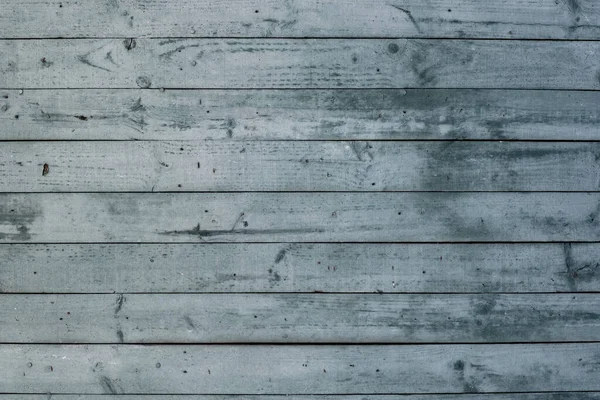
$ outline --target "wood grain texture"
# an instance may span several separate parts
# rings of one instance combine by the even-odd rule
[[[513,294],[509,295],[357,294],[134,294],[87,295],[0,295],[0,322],[0,341],[7,343],[248,343],[480,343],[600,341],[600,294]]]
[[[494,4],[473,0],[441,0],[425,3],[415,0],[401,0],[388,2],[377,0],[322,2],[259,0],[239,2],[233,6],[224,0],[201,3],[188,0],[169,2],[140,2],[132,0],[100,1],[88,0],[75,2],[52,0],[25,4],[17,0],[3,0],[3,12],[0,16],[0,37],[18,38],[31,37],[92,37],[101,34],[108,37],[171,36],[266,37],[270,36],[291,37],[359,37],[404,36],[427,37],[553,38],[558,39],[596,39],[600,33],[600,7],[593,1],[561,1],[539,0],[524,2],[512,0]]]
[[[600,143],[436,142],[292,142],[264,141],[237,142],[207,141],[199,142],[165,141],[129,142],[9,142],[0,147],[0,159],[7,160],[0,164],[0,192],[106,192],[199,191],[211,192],[278,191],[560,191],[597,191],[600,187]],[[48,165],[48,173],[44,173],[44,165]]]
[[[289,292],[455,293],[540,292],[600,292],[600,244],[568,244],[263,244],[132,244],[38,245],[22,244],[0,245],[0,258],[3,262],[0,271],[0,291],[7,293],[101,293],[180,292],[184,293]]]
[[[545,392],[543,393],[522,393],[500,394],[488,393],[466,394],[402,395],[318,395],[319,400],[440,400],[595,400],[600,399],[600,393],[596,392]],[[315,395],[195,395],[110,395],[110,400],[314,400]],[[107,400],[107,395],[73,395],[51,394],[51,400]],[[6,395],[0,394],[0,400],[48,400],[48,394],[39,395],[15,394]]]
[[[453,345],[367,346],[295,346],[287,345],[265,346],[206,346],[68,345],[0,345],[0,383],[5,393],[42,393],[121,394],[125,393],[168,394],[347,394],[515,392],[542,391],[596,391],[600,389],[599,373],[600,343],[584,344]]]
[[[372,193],[228,193],[210,194],[206,193],[64,194],[0,194],[0,241],[7,243],[14,242],[229,242],[339,242],[343,241],[382,242],[442,242],[597,241],[600,235],[598,214],[600,194],[593,193]]]
[[[600,121],[600,93],[591,91],[430,89],[384,90],[165,90],[76,90],[26,90],[21,94],[16,90],[0,90],[0,140],[201,140],[206,139],[234,141],[267,140],[334,140],[347,139],[370,140],[446,140],[463,139],[486,140],[600,140],[598,128]]]
[[[600,89],[600,61],[594,55],[600,52],[600,42],[526,41],[499,40],[353,39],[138,39],[134,48],[129,40],[112,39],[78,40],[0,40],[0,89],[49,88],[334,88],[427,88],[570,89]]]

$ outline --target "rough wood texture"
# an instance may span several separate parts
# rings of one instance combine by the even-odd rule
[[[21,94],[16,90],[0,90],[0,140],[151,140],[198,140],[205,139],[244,140],[337,140],[342,139],[443,140],[464,139],[487,140],[599,140],[600,111],[597,106],[600,102],[600,92],[584,91],[518,90],[448,90],[442,89],[372,90],[165,90],[75,90],[26,90]]]
[[[238,394],[301,394],[305,393],[338,394],[367,393],[371,394],[560,391],[596,391],[600,389],[599,373],[600,343],[588,344],[442,345],[380,346],[292,346],[288,345],[266,346],[170,346],[102,345],[90,346],[68,345],[0,345],[0,385],[5,392],[115,394],[119,393]]]
[[[600,53],[600,42],[469,40],[438,40],[416,39],[381,40],[353,39],[137,39],[135,48],[129,40],[112,39],[80,40],[0,40],[0,89],[51,88],[340,88],[399,88],[403,87],[533,89],[600,89],[598,74],[600,62],[593,54]]]
[[[3,0],[3,12],[0,16],[0,37],[18,38],[33,37],[92,37],[101,34],[108,37],[132,37],[147,36],[176,37],[205,36],[266,37],[270,36],[289,37],[378,37],[382,36],[532,38],[581,39],[596,39],[600,33],[600,7],[595,1],[561,1],[539,0],[523,2],[516,0],[505,1],[495,4],[474,0],[440,0],[433,2],[423,2],[418,0],[372,1],[367,0],[326,2],[259,0],[239,2],[232,6],[230,2],[222,0],[203,3],[187,0],[164,2],[141,2],[132,0],[102,1],[87,0],[74,2],[55,0],[27,3],[17,0]]]
[[[600,194],[594,193],[442,193],[209,193],[61,194],[0,194],[0,242],[82,242],[279,242],[286,241],[332,242],[347,241],[378,242],[442,242],[597,241],[600,237],[599,220]]]
[[[137,294],[89,295],[0,295],[0,322],[0,340],[6,343],[320,343],[480,343],[600,341],[600,294],[557,294],[465,295],[330,294]]]
[[[596,392],[547,392],[541,393],[483,394],[485,393],[471,394],[399,395],[332,395],[318,395],[319,400],[595,400],[600,399],[600,393]],[[111,395],[110,400],[314,400],[316,396],[312,395],[194,395]],[[51,400],[107,400],[106,395],[62,395],[51,394]],[[48,400],[48,394],[40,395],[0,395],[1,400]]]
[[[436,142],[255,142],[181,142],[123,142],[22,142],[4,143],[0,149],[0,158],[7,161],[0,165],[0,192],[67,192],[234,191],[552,191],[595,191],[599,189],[600,175],[600,143]],[[48,173],[44,175],[44,165],[48,166]]]
[[[557,292],[600,292],[600,244],[292,244],[158,244],[12,245],[0,245],[0,291],[8,293],[56,293],[215,292],[224,293],[247,292],[357,292],[402,293]]]

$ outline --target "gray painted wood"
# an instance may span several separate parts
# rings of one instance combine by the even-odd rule
[[[536,89],[600,89],[598,75],[600,60],[592,56],[600,51],[600,42],[469,40],[386,39],[372,40],[349,39],[137,39],[134,48],[129,40],[114,39],[78,40],[0,40],[0,58],[4,60],[0,68],[0,89],[51,88],[352,88],[398,88],[402,87]]]
[[[503,392],[553,391],[596,391],[600,389],[599,373],[600,343],[578,344],[447,345],[376,346],[295,346],[287,345],[265,346],[210,346],[64,345],[0,345],[0,384],[5,392],[111,394],[121,393],[238,394],[348,394]]]
[[[179,395],[110,395],[110,400],[314,400],[316,396],[320,400],[595,400],[600,399],[600,393],[596,392],[545,392],[543,393],[519,393],[503,394],[485,393],[469,394],[399,395],[297,395]],[[54,394],[32,395],[21,395],[17,394],[5,395],[0,394],[0,399],[7,400],[107,400],[107,395],[68,395]]]
[[[378,193],[178,193],[90,194],[84,193],[62,194],[0,194],[0,241],[5,243],[16,242],[230,242],[293,242],[310,241],[334,242],[347,241],[379,242],[402,241],[410,242],[597,241],[600,235],[598,214],[600,193]]]
[[[5,343],[308,343],[480,343],[600,341],[600,294],[513,294],[507,295],[357,294],[197,294],[31,295],[6,295],[0,295],[0,322],[0,340]]]
[[[248,36],[320,37],[343,36],[392,37],[405,36],[428,37],[474,37],[596,39],[600,33],[600,7],[593,1],[557,1],[540,0],[521,2],[516,0],[504,1],[494,5],[476,0],[444,0],[429,4],[417,0],[383,1],[310,2],[294,0],[284,2],[259,0],[246,1],[235,5],[223,0],[203,3],[187,0],[172,2],[138,2],[133,0],[99,1],[88,0],[75,2],[51,0],[29,4],[14,0],[3,0],[4,11],[0,16],[0,37],[92,37],[100,35],[109,37],[170,36],[180,37],[199,36],[237,37]]]
[[[64,192],[237,191],[538,191],[595,191],[599,189],[600,175],[600,143],[438,142],[339,142],[293,142],[265,141],[236,142],[208,141],[199,142],[165,141],[129,142],[14,142],[2,144],[0,158],[6,161],[0,167],[0,192]],[[50,172],[43,174],[45,164]]]
[[[252,292],[366,292],[391,293],[564,292],[600,292],[600,244],[559,244],[250,244],[114,244],[0,245],[0,291],[7,293],[54,293],[217,292],[221,293]]]
[[[599,140],[600,111],[597,106],[600,102],[600,93],[591,91],[505,90],[447,90],[441,89],[375,90],[165,90],[74,90],[27,90],[20,94],[18,90],[0,90],[0,140],[198,140],[205,139],[244,140],[328,140],[351,139],[367,140],[382,139],[405,140],[415,139],[438,140],[469,139],[482,140]]]

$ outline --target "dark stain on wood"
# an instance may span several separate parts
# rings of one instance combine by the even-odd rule
[[[115,382],[110,378],[104,375],[103,374],[100,378],[100,384],[105,394],[112,394],[110,395],[118,394],[119,392],[118,388]]]
[[[123,42],[124,46],[127,51],[129,51],[135,48],[137,44],[136,40],[132,38],[130,39],[125,39]]]
[[[178,236],[182,235],[187,236],[196,236],[201,239],[205,237],[211,237],[233,235],[275,235],[288,234],[292,235],[295,234],[318,233],[326,232],[324,231],[326,230],[317,228],[279,229],[241,229],[219,230],[207,230],[201,229],[200,224],[197,224],[197,226],[191,229],[181,230],[176,230],[160,231],[159,234],[169,236]]]
[[[123,306],[126,301],[126,296],[125,298],[124,294],[119,294],[117,297],[116,302],[116,306],[114,312],[115,316],[116,315],[121,311]]]
[[[29,202],[21,203],[16,200],[11,201],[3,201],[0,205],[0,240],[19,241],[27,241],[31,240],[32,236],[30,232],[32,223],[42,216],[41,206],[33,202]]]

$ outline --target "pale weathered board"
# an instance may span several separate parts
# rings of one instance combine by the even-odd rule
[[[0,292],[11,293],[161,293],[180,293],[323,292],[435,293],[600,292],[600,244],[311,244],[214,244],[60,244],[56,245],[26,244],[0,244]]]
[[[529,41],[497,40],[365,39],[138,39],[134,47],[131,41],[118,39],[83,39],[79,40],[0,40],[0,89],[53,88],[364,88],[399,88],[403,87],[531,89],[600,89],[600,59],[594,55],[600,53],[600,42]]]
[[[600,392],[544,392],[542,393],[522,393],[500,394],[491,393],[463,394],[453,394],[391,395],[301,395],[184,395],[110,395],[109,399],[114,400],[313,400],[317,399],[322,400],[599,400]],[[5,400],[107,400],[107,395],[79,395],[45,394],[41,395],[27,394],[14,394],[6,395],[0,394],[0,399]]]
[[[0,147],[0,192],[106,192],[197,191],[215,192],[272,191],[571,191],[597,191],[600,187],[600,143],[523,142],[405,142],[331,141],[327,142],[289,141],[234,142],[214,141],[139,141],[69,142],[8,142]]]
[[[4,343],[308,343],[481,343],[600,341],[600,294],[491,294],[481,295],[447,294],[181,294],[28,295],[0,295],[0,340]]]
[[[0,194],[0,242],[18,242],[231,242],[356,242],[449,242],[596,241],[600,239],[600,193],[496,193],[448,192],[393,193],[285,193],[80,193]]]
[[[119,393],[236,394],[347,394],[514,392],[543,391],[598,391],[600,387],[600,343],[581,344],[444,345],[373,345],[369,346],[325,345],[216,345],[158,345],[154,346],[118,345],[0,345],[0,386],[4,392],[115,394]]]
[[[87,90],[64,90],[4,90],[0,90],[0,140],[200,140],[205,139],[244,140],[333,140],[348,139],[371,140],[447,140],[462,139],[485,140],[600,140],[600,110],[600,92],[589,91],[440,89],[290,90],[156,90]]]
[[[3,0],[3,11],[0,15],[0,37],[16,38],[39,37],[137,37],[141,36],[186,37],[202,36],[207,37],[267,37],[271,36],[288,37],[397,37],[401,36],[430,37],[552,38],[559,39],[596,39],[600,34],[600,6],[593,0],[537,0],[524,2],[516,0],[504,1],[493,4],[476,0],[438,0],[432,3],[415,0],[313,1],[291,0],[283,2],[275,0],[254,0],[232,3],[225,0],[202,2],[187,0],[160,2],[143,2],[132,0],[91,0],[77,1],[51,0],[31,2],[16,0]]]

